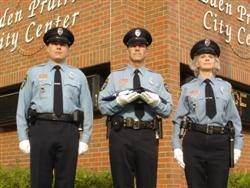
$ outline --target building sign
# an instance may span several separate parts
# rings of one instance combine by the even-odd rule
[[[0,16],[0,51],[6,48],[10,49],[10,52],[14,52],[17,49],[19,40],[26,41],[24,42],[28,43],[32,42],[35,38],[39,37],[48,30],[53,27],[61,26],[66,28],[75,24],[76,20],[79,15],[79,11],[71,12],[67,15],[63,15],[53,14],[53,11],[57,10],[63,7],[67,7],[75,3],[78,0],[31,0],[27,7],[20,9],[13,10],[13,8],[6,8]],[[47,19],[45,23],[39,23],[35,21],[35,17],[44,15],[46,12],[52,15],[48,21]],[[28,22],[24,29],[24,36],[20,36],[19,28],[17,24],[23,23],[21,22]],[[15,30],[11,29],[9,31],[5,31],[9,28],[11,28],[16,25]],[[28,12],[28,16],[24,18],[24,13]],[[21,3],[21,0],[18,2]]]
[[[232,38],[235,38],[239,44],[239,45],[243,46],[248,47],[250,48],[250,32],[249,28],[250,22],[250,9],[245,6],[240,4],[236,5],[234,5],[228,0],[229,1],[223,0],[198,0],[201,2],[207,5],[211,8],[211,10],[206,11],[203,16],[203,25],[206,30],[210,30],[216,32],[217,32],[222,35],[225,36],[225,42],[229,44],[232,40]],[[221,15],[223,15],[223,18],[229,17],[227,18],[229,19],[222,19]],[[231,20],[231,18],[234,23],[235,24],[229,23]],[[233,1],[237,3],[239,2],[235,1]],[[217,13],[219,10],[219,14]]]

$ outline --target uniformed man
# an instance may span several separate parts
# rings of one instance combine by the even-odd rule
[[[85,153],[88,149],[88,144],[90,140],[92,129],[93,114],[91,98],[87,80],[84,74],[78,69],[66,64],[66,56],[68,55],[70,48],[74,41],[74,36],[68,29],[60,27],[49,29],[44,35],[43,40],[46,45],[49,58],[48,62],[30,68],[24,81],[20,89],[17,112],[17,126],[19,141],[19,149],[25,153],[30,153],[31,179],[31,184],[32,188],[52,188],[53,174],[55,175],[55,187],[60,188],[73,188],[77,162],[77,155]],[[81,135],[78,129],[84,129]]]
[[[187,182],[189,188],[199,188],[203,187],[210,188],[226,188],[228,179],[230,158],[230,148],[234,160],[232,165],[237,162],[240,156],[243,143],[241,120],[231,94],[231,84],[215,76],[220,69],[220,49],[217,43],[212,40],[207,39],[197,42],[192,48],[190,54],[192,60],[189,65],[197,77],[183,85],[181,94],[173,122],[174,124],[174,130],[172,140],[172,146],[174,150],[174,157],[182,168],[184,168]],[[229,121],[232,122],[235,134],[234,139],[234,144],[229,148],[229,143],[233,140],[229,139],[229,135],[233,134]],[[183,136],[183,124],[187,132]],[[179,137],[184,137],[181,145]]]
[[[111,128],[109,135],[109,149],[110,159],[114,188],[130,188],[134,187],[134,177],[136,181],[137,188],[156,188],[157,171],[158,149],[158,138],[161,133],[161,122],[158,116],[164,117],[168,117],[172,109],[172,101],[171,96],[165,87],[163,79],[161,75],[145,67],[145,60],[148,47],[152,41],[151,34],[146,30],[142,28],[135,28],[128,31],[122,40],[127,47],[128,57],[128,66],[122,69],[112,72],[107,79],[99,95],[99,106],[100,110],[103,114],[108,116],[108,124]],[[112,96],[116,97],[112,101]]]

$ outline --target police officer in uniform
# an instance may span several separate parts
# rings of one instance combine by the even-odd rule
[[[46,45],[49,59],[46,63],[35,66],[29,69],[20,89],[17,112],[17,126],[19,141],[19,149],[25,153],[30,153],[31,183],[32,188],[48,188],[52,187],[53,173],[55,177],[55,187],[60,188],[73,188],[77,163],[78,154],[84,154],[88,149],[88,144],[90,140],[92,129],[93,115],[91,98],[87,80],[84,74],[78,69],[66,64],[66,56],[68,55],[70,48],[74,41],[74,36],[68,29],[61,27],[57,27],[49,30],[44,35],[43,40]],[[79,133],[79,129],[83,129],[83,133]]]
[[[240,117],[231,94],[231,84],[215,76],[220,69],[220,49],[217,43],[212,40],[207,39],[197,42],[192,48],[190,54],[192,60],[189,65],[197,77],[183,85],[181,94],[173,122],[174,126],[172,141],[172,146],[174,150],[174,157],[182,168],[184,168],[187,182],[189,188],[199,188],[203,187],[210,188],[226,188],[228,179],[230,154],[229,141],[229,135],[233,131],[230,131],[228,122],[232,122],[235,134],[234,139],[234,145],[232,145],[232,155],[234,159],[233,163],[236,163],[241,155],[241,151],[243,143],[243,138],[241,132],[242,129]],[[188,128],[186,128],[186,133],[182,141],[181,146],[179,136],[184,136],[180,134],[182,124],[184,121]]]
[[[128,66],[119,70],[112,72],[105,82],[99,95],[99,108],[102,114],[109,116],[108,121],[108,125],[112,125],[109,134],[109,149],[110,159],[114,188],[130,188],[134,187],[134,177],[136,181],[137,188],[156,188],[157,171],[158,149],[158,143],[160,120],[157,116],[168,117],[172,109],[172,99],[164,84],[162,76],[158,73],[146,68],[144,61],[146,57],[147,47],[151,44],[152,40],[151,34],[145,29],[141,28],[134,28],[125,34],[123,41],[127,47],[128,59]],[[105,100],[110,96],[115,96],[115,100]]]

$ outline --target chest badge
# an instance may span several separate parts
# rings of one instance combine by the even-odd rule
[[[221,93],[223,94],[225,89],[224,88],[222,85],[220,88]]]
[[[72,79],[75,77],[75,73],[71,72],[69,72],[68,76]]]
[[[149,83],[152,85],[155,85],[155,81],[154,80],[151,76],[149,79]]]

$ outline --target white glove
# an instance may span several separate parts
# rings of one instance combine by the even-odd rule
[[[83,153],[87,152],[88,148],[88,145],[87,144],[83,142],[79,142],[78,153],[80,155],[85,154]]]
[[[158,104],[159,106],[160,100],[159,94],[158,96],[157,94],[147,91],[145,91],[140,94],[140,98],[146,102],[148,104],[153,107],[157,106]]]
[[[136,100],[136,99],[141,95],[136,92],[132,91],[125,90],[127,91],[124,91],[120,92],[116,98],[117,103],[122,106],[123,106]]]
[[[24,140],[20,142],[19,143],[19,149],[26,154],[29,154],[30,152],[30,144],[29,140]]]
[[[174,157],[177,161],[179,165],[183,168],[185,168],[185,164],[183,160],[183,153],[181,149],[180,148],[176,148],[175,150],[174,148]]]
[[[241,150],[239,149],[234,149],[234,164],[236,164],[239,159],[241,155]]]

